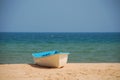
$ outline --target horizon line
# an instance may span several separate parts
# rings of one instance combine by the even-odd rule
[[[63,31],[59,32],[49,31],[50,32],[45,31],[47,32],[36,32],[30,31],[32,32],[26,31],[27,32],[23,31],[19,32],[21,31],[13,31],[15,32],[11,31],[0,31],[1,34],[2,32],[5,33],[120,33],[120,32],[116,31],[117,32],[111,32],[113,31],[109,32],[110,31],[103,32],[99,32],[95,31],[91,32],[92,31],[88,32],[73,32],[72,31],[70,32],[65,31],[67,32],[61,32]]]

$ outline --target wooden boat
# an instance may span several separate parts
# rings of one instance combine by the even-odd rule
[[[34,59],[34,62],[39,65],[42,66],[50,67],[54,67],[58,68],[62,67],[66,64],[68,59],[68,54],[70,53],[66,53],[55,51],[50,51],[46,52],[36,53],[32,54],[32,55]]]

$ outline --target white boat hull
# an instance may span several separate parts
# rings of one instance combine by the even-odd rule
[[[34,58],[34,62],[39,65],[41,66],[54,67],[58,68],[62,67],[67,63],[68,55],[69,54],[57,54],[49,56],[40,58]]]

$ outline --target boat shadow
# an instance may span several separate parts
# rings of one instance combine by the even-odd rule
[[[36,64],[28,64],[32,67],[42,69],[61,69],[59,68],[49,67],[43,66]]]

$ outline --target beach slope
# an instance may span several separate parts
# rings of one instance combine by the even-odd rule
[[[0,80],[120,80],[120,63],[69,63],[64,66],[66,67],[60,68],[51,68],[41,67],[37,65],[33,64],[0,64]]]

